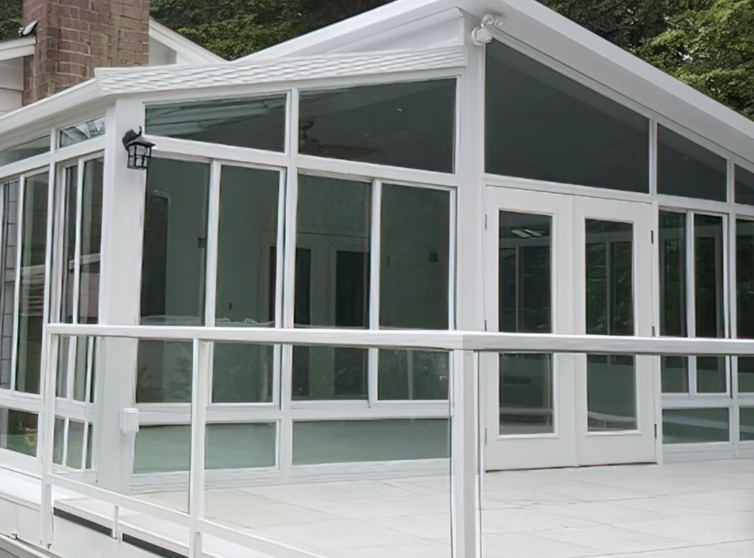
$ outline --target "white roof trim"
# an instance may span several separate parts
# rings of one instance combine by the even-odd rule
[[[32,36],[0,42],[0,61],[10,60],[32,55],[35,54],[36,36]]]
[[[149,27],[149,36],[153,39],[179,54],[190,62],[197,64],[226,62],[223,58],[198,45],[174,31],[154,20],[150,18]]]
[[[347,54],[294,58],[269,62],[249,62],[208,66],[175,66],[124,68],[100,68],[94,72],[103,95],[129,94],[169,90],[192,89],[318,79],[348,76],[378,75],[403,72],[415,72],[427,70],[464,67],[467,63],[465,50],[462,46],[422,51],[405,51]]]

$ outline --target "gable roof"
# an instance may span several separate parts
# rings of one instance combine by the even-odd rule
[[[495,33],[495,38],[514,46],[524,45],[580,74],[588,81],[595,82],[679,126],[695,132],[754,163],[754,122],[539,3],[534,0],[397,0],[373,10],[245,57],[242,61],[281,59],[288,56],[314,55],[359,51],[368,43],[370,48],[390,50],[396,33],[427,33],[438,15],[456,9],[478,25],[485,14],[501,14],[504,20],[503,31]],[[432,35],[428,33],[425,48],[432,48]],[[468,27],[466,41],[470,40]]]

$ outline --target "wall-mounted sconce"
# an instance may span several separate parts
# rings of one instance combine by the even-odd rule
[[[131,129],[123,136],[123,142],[128,154],[128,168],[142,170],[147,170],[150,166],[152,155],[152,148],[156,145],[143,139],[142,130],[140,126],[138,134]]]

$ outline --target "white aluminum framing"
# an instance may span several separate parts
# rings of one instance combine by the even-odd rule
[[[55,268],[53,254],[58,241],[55,235],[58,213],[56,190],[61,183],[57,165],[67,161],[79,166],[86,161],[103,156],[104,136],[61,148],[58,141],[60,129],[87,119],[83,117],[48,129],[50,148],[48,152],[0,167],[0,183],[18,179],[16,259],[16,268],[11,355],[11,384],[9,389],[0,389],[0,407],[23,411],[41,416],[44,403],[41,394],[25,393],[17,390],[18,332],[20,297],[21,259],[26,179],[48,173],[48,196],[46,232],[45,281],[43,315],[45,322],[59,307],[59,297],[56,288],[59,271]],[[11,467],[20,466],[25,473],[40,474],[39,450],[36,459],[5,450],[0,450],[3,466],[7,464]],[[71,408],[71,418],[84,420],[88,412]],[[46,366],[45,357],[47,353],[43,340],[41,369]],[[65,432],[68,432],[68,419],[65,419]],[[87,426],[84,433],[85,445],[87,438]],[[39,444],[44,443],[40,433]],[[76,234],[80,236],[79,223]],[[44,384],[39,389],[44,391]]]

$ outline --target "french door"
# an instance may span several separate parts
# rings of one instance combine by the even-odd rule
[[[652,318],[651,257],[652,207],[648,204],[525,191],[506,188],[489,188],[487,194],[486,270],[486,317],[488,331],[546,334],[651,335]],[[552,467],[655,461],[655,366],[652,357],[605,355],[568,355],[543,352],[539,354],[489,354],[482,356],[486,415],[486,465],[488,469]]]

